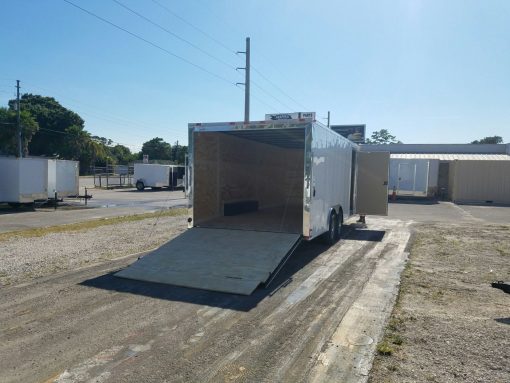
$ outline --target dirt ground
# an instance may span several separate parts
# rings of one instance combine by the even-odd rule
[[[385,332],[384,340],[378,344],[379,355],[375,359],[369,382],[510,382],[510,295],[490,286],[490,282],[498,280],[510,281],[510,225],[434,224],[416,226],[410,254],[410,260],[402,277],[400,295]]]
[[[250,297],[117,278],[112,274],[136,260],[136,256],[98,262],[90,266],[57,273],[0,288],[0,382],[109,382],[361,382],[366,379],[376,344],[383,334],[385,320],[389,317],[398,290],[397,285],[407,257],[405,247],[411,234],[408,222],[373,218],[368,228],[347,232],[342,240],[332,247],[316,242],[305,242],[296,251],[269,287],[260,286]],[[117,237],[131,234],[132,227],[117,225]],[[82,243],[84,232],[72,237]]]

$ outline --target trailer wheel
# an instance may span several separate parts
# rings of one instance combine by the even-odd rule
[[[141,181],[137,181],[136,183],[136,187],[138,191],[143,191],[145,187],[144,183]]]
[[[327,244],[331,246],[336,243],[336,242],[338,238],[338,219],[336,213],[332,211],[329,218],[329,228],[328,232],[325,233],[325,240]]]
[[[336,240],[339,240],[342,236],[343,218],[343,213],[341,209],[340,210],[336,220],[337,225],[336,226]]]

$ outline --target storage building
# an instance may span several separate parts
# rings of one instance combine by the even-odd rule
[[[399,196],[413,196],[434,197],[459,203],[489,203],[510,204],[510,144],[390,144],[386,145],[362,145],[361,150],[370,152],[379,151],[390,151],[390,159],[389,194],[394,192]]]

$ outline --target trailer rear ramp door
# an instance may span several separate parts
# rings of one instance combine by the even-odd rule
[[[267,281],[276,273],[292,253],[299,243],[301,238],[300,234],[209,228],[199,228],[195,227],[188,230],[151,253],[143,257],[125,269],[115,273],[117,277],[230,293],[249,295],[256,289],[258,285]]]

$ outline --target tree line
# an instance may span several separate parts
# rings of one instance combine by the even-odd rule
[[[20,99],[20,119],[22,131],[22,150],[24,156],[41,156],[80,161],[80,173],[85,173],[93,166],[102,166],[120,164],[126,164],[142,159],[144,154],[148,155],[150,160],[163,160],[178,164],[184,164],[187,147],[178,144],[172,145],[157,137],[143,143],[141,152],[133,152],[126,146],[115,142],[110,139],[90,134],[85,128],[85,120],[75,112],[64,107],[52,97],[30,94],[24,94]],[[8,107],[0,107],[0,155],[14,155],[18,154],[17,143],[17,100],[13,99],[8,102]]]

